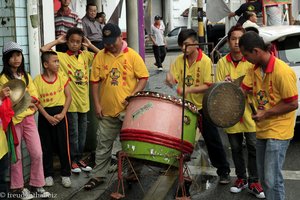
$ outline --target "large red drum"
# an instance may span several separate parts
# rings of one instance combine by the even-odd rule
[[[128,98],[129,104],[127,107],[125,116],[121,132],[120,138],[122,145],[122,149],[131,157],[147,160],[170,165],[177,166],[178,162],[177,159],[181,152],[191,154],[194,147],[198,112],[196,106],[189,102],[185,102],[184,117],[184,133],[182,138],[182,100],[175,97],[153,92],[142,91],[133,96]]]

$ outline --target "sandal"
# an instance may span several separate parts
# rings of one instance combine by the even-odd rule
[[[103,183],[104,183],[104,181],[102,177],[98,177],[94,178],[91,178],[84,186],[85,190],[91,190],[95,188]]]

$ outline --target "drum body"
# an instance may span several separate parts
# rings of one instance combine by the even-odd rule
[[[193,150],[194,146],[197,123],[197,108],[189,102],[186,102],[184,113],[185,118],[183,140],[181,140],[182,108],[181,98],[180,100],[174,97],[152,92],[140,92],[136,96],[128,98],[129,104],[127,107],[125,116],[121,132],[120,139],[122,144],[122,148],[128,155],[130,157],[147,160],[169,165],[177,166],[178,164],[177,159],[181,152],[191,154]]]

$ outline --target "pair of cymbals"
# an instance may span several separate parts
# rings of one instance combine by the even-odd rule
[[[21,80],[17,79],[14,79],[9,81],[2,86],[2,88],[9,87],[10,89],[10,95],[9,97],[12,103],[14,112],[15,112],[15,116],[21,113],[26,110],[29,106],[31,102],[31,97],[27,91],[26,92],[26,87],[25,83]]]

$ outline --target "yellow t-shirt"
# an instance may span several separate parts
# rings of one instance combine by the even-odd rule
[[[90,108],[89,97],[89,68],[93,60],[94,55],[95,54],[85,50],[79,52],[78,58],[69,51],[65,53],[59,52],[55,52],[58,54],[58,58],[60,63],[60,70],[69,78],[70,82],[69,84],[72,97],[72,101],[70,106],[68,112],[79,112],[83,113],[88,112]]]
[[[60,73],[56,74],[56,79],[52,82],[48,82],[47,79],[46,81],[42,75],[38,75],[34,80],[34,83],[37,89],[39,95],[39,99],[41,106],[46,107],[63,106],[65,103],[66,99],[64,91],[64,88],[68,85],[69,81],[67,77]]]
[[[198,52],[198,57],[194,63],[190,66],[189,65],[187,59],[186,62],[186,76],[185,85],[188,87],[196,87],[204,84],[211,85],[213,81],[211,73],[212,74],[211,70],[212,66],[212,63],[209,57],[207,56],[199,49]],[[171,70],[170,71],[173,76],[178,83],[178,85],[182,87],[184,78],[183,76],[184,74],[184,61],[183,54],[179,55],[175,61],[171,66]],[[187,100],[195,104],[199,110],[202,109],[202,105],[203,93],[199,93],[197,94],[193,93],[189,93],[186,97],[186,101]]]
[[[244,58],[235,66],[233,62],[230,54],[227,54],[227,55],[220,59],[217,64],[216,69],[216,82],[220,82],[224,81],[227,76],[230,76],[232,80],[234,80],[246,74],[247,70],[252,67],[252,64],[250,63]],[[225,129],[226,133],[231,133],[250,132],[255,132],[256,130],[255,122],[252,118],[252,114],[251,109],[247,101],[246,102],[246,106],[243,117],[242,118],[238,123],[231,127]]]
[[[139,79],[148,78],[149,74],[145,64],[141,57],[132,49],[127,47],[116,57],[109,52],[105,52],[105,50],[100,51],[96,56],[92,65],[92,68],[90,80],[92,84],[98,84],[100,81],[100,90],[99,101],[102,108],[102,112],[104,116],[116,117],[119,113],[125,109],[125,107],[123,103],[126,97],[128,97],[134,90],[137,84]]]
[[[28,108],[27,109],[18,115],[13,117],[13,122],[15,125],[21,122],[26,117],[34,114],[36,112],[32,109]],[[30,95],[33,98],[37,100],[38,100],[38,94],[36,88],[30,75],[28,74],[29,83],[28,84],[26,88],[26,90]],[[1,75],[0,80],[0,86],[1,86],[7,82],[9,81],[7,77],[5,75]],[[24,76],[23,74],[21,77],[21,81],[22,80],[26,83]]]
[[[4,131],[3,130],[2,124],[0,119],[0,159],[8,152],[8,148],[7,139]]]
[[[283,61],[271,56],[267,67],[264,76],[260,66],[255,66],[250,70],[247,73],[243,81],[242,87],[246,90],[252,90],[255,101],[256,109],[263,109],[267,110],[270,109],[276,105],[281,101],[290,102],[298,99],[297,84],[296,86],[297,79],[294,71]],[[284,140],[292,138],[294,134],[294,127],[295,123],[296,111],[294,111],[281,115],[274,116],[256,123],[257,127],[257,138],[262,139],[275,139]]]

